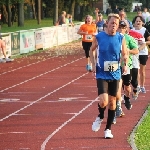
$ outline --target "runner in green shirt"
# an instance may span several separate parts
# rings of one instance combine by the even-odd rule
[[[127,63],[128,69],[127,74],[123,74],[122,77],[122,81],[120,81],[120,85],[117,95],[116,116],[121,116],[122,111],[121,104],[121,91],[122,83],[123,81],[124,91],[124,98],[123,96],[125,106],[129,111],[132,107],[130,100],[131,86],[130,86],[132,75],[132,67],[133,69],[132,62],[132,56],[136,54],[138,54],[139,50],[138,52],[138,45],[134,38],[127,34],[126,34],[128,29],[127,25],[124,21],[120,21],[120,23],[118,31],[125,36],[126,44],[129,51],[128,50],[129,54],[128,65]],[[116,119],[115,117],[113,122],[114,124],[116,123]],[[122,67],[124,64],[124,62],[122,62],[121,65]]]

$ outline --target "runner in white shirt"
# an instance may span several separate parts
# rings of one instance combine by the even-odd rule
[[[142,93],[146,93],[145,86],[145,73],[146,63],[148,59],[148,50],[146,45],[142,50],[139,51],[139,55],[140,67],[140,74],[139,72],[140,76],[139,74],[140,78],[140,87],[141,85],[140,89]],[[142,16],[136,16],[133,20],[134,28],[132,29],[142,34],[145,38],[146,41],[147,39],[148,38],[144,36],[147,34],[147,31],[145,27],[143,27],[144,22],[144,18],[143,20]],[[141,44],[143,43],[142,41]]]

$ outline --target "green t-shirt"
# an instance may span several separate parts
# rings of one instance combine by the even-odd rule
[[[127,34],[124,35],[126,42],[127,48],[130,50],[134,49],[138,49],[138,47],[137,43],[133,37]],[[129,54],[128,66],[131,70],[133,68],[132,61],[132,54]]]

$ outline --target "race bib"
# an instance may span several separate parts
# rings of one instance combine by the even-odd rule
[[[118,69],[119,65],[118,61],[104,61],[104,71],[114,72],[115,71]]]
[[[98,27],[98,31],[101,32],[99,31],[103,31],[103,27]]]
[[[85,35],[85,40],[92,40],[92,35]]]

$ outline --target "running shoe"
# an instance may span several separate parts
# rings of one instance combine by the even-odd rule
[[[86,70],[89,71],[89,65],[87,63],[86,68]]]
[[[108,129],[104,131],[105,139],[112,139],[113,137],[112,133],[111,135],[111,130]]]
[[[138,97],[138,92],[134,93],[136,92],[133,92],[132,97],[135,101]]]
[[[88,71],[92,71],[92,67],[88,64],[86,66],[86,70]]]
[[[126,108],[129,110],[133,107],[132,106],[130,100],[131,99],[124,99],[124,103]]]
[[[6,63],[6,60],[4,59],[0,59],[0,63]]]
[[[141,89],[139,85],[137,88],[138,95],[141,91]]]
[[[14,61],[14,59],[8,58],[6,58],[6,62],[10,62]]]
[[[95,118],[97,119],[93,122],[92,126],[92,130],[95,132],[97,132],[100,128],[101,124],[103,120],[104,119],[101,119],[98,117]]]
[[[125,114],[122,110],[120,117],[123,117]]]
[[[116,117],[120,117],[122,110],[121,106],[121,102],[119,101],[117,101],[116,110]]]
[[[141,87],[141,91],[142,93],[146,93],[145,87]]]

